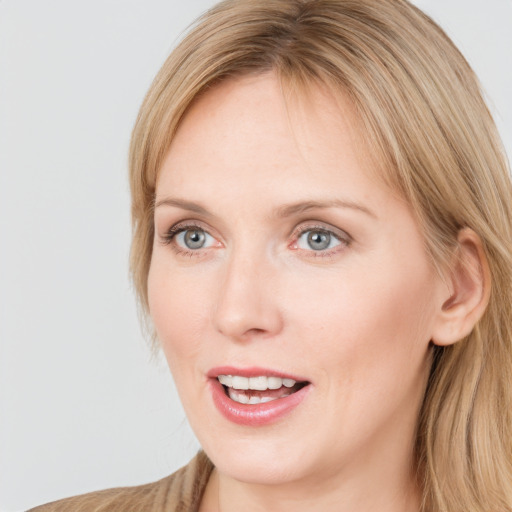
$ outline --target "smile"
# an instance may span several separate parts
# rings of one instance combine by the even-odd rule
[[[246,426],[263,426],[274,422],[291,412],[299,406],[307,395],[312,387],[310,382],[299,378],[286,375],[279,375],[271,371],[253,368],[248,370],[240,370],[225,367],[221,369],[212,370],[209,374],[210,386],[214,404],[224,417],[233,423]]]
[[[228,375],[218,375],[218,381],[224,386],[226,393],[230,399],[238,403],[243,404],[255,405],[265,403],[284,398],[299,390],[307,384],[306,382],[297,383],[294,379],[274,376],[262,376],[248,377]]]

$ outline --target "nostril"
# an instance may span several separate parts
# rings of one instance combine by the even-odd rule
[[[214,324],[217,330],[224,335],[235,340],[244,341],[248,341],[254,338],[274,337],[281,330],[282,326],[281,317],[278,310],[275,306],[271,305],[266,306],[257,304],[253,305],[247,303],[242,308],[236,311],[225,306],[217,309],[214,320]]]

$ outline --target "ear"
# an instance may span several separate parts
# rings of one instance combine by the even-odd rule
[[[432,341],[435,345],[445,346],[453,344],[467,336],[484,313],[489,301],[491,286],[490,270],[480,237],[472,230],[467,227],[459,231],[457,248],[447,273],[449,287],[441,301],[433,332]]]

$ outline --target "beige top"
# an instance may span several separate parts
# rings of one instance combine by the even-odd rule
[[[31,509],[29,512],[151,512],[198,512],[202,497],[213,468],[212,464],[201,450],[190,463],[173,474],[153,483],[132,487],[115,488],[90,493],[57,501]]]

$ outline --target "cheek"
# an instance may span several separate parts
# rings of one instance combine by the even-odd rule
[[[169,362],[188,356],[200,350],[201,330],[204,320],[204,313],[206,306],[206,295],[204,290],[197,290],[198,282],[172,269],[156,255],[152,262],[148,278],[148,296],[150,313],[158,339]]]
[[[364,265],[344,268],[318,279],[318,274],[310,279],[303,275],[300,292],[295,289],[284,301],[287,305],[288,323],[295,331],[293,336],[301,339],[311,354],[324,359],[323,363],[329,368],[338,367],[343,379],[352,374],[355,378],[373,372],[398,371],[407,372],[408,367],[424,364],[429,342],[434,313],[432,291],[433,276],[429,267],[420,263],[408,265],[390,261],[387,265]],[[329,350],[317,350],[320,346]]]
[[[188,414],[194,411],[194,404],[199,404],[204,397],[204,389],[198,383],[203,382],[203,375],[198,374],[201,359],[204,355],[205,334],[203,327],[206,308],[206,293],[197,291],[198,281],[170,268],[165,259],[156,257],[152,262],[148,278],[148,296],[150,313],[158,340],[166,359],[183,404]]]
[[[388,265],[386,274],[367,265],[364,272],[352,271],[324,288],[325,293],[318,293],[319,287],[311,287],[307,300],[288,298],[295,301],[295,321],[290,322],[303,327],[293,336],[302,340],[304,354],[315,368],[322,394],[330,405],[326,407],[336,416],[331,425],[339,439],[354,436],[363,438],[372,434],[378,425],[393,424],[393,418],[405,417],[413,422],[423,395],[429,368],[429,349],[430,331],[433,309],[429,294],[431,278],[428,270],[417,268],[412,272],[403,269],[395,275]],[[325,415],[325,405],[320,404],[316,414]],[[359,425],[353,430],[353,424]]]

